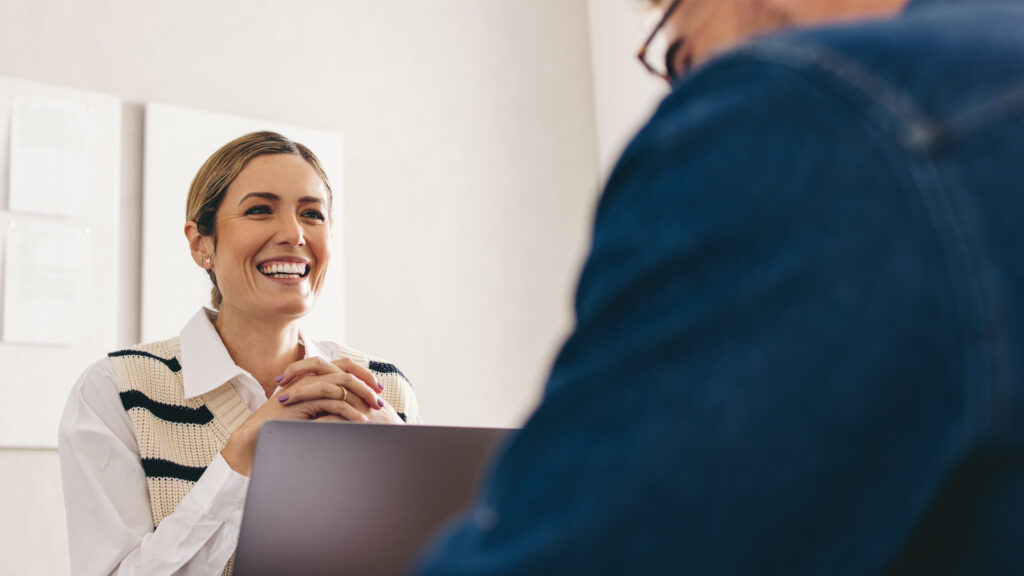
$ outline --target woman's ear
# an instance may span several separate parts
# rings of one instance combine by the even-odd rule
[[[196,221],[188,221],[185,225],[184,232],[189,244],[190,249],[193,259],[201,268],[208,269],[212,267],[212,259],[213,249],[211,237],[200,235]]]

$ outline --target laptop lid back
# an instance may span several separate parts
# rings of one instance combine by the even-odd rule
[[[262,426],[256,450],[236,555],[235,574],[242,576],[269,574],[339,574],[396,576],[404,573],[436,530],[471,501],[479,478],[493,451],[509,430],[501,429],[272,421]]]

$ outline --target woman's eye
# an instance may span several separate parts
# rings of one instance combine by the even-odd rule
[[[318,210],[309,210],[304,212],[302,216],[322,221],[326,220],[324,214]]]
[[[245,215],[266,215],[271,213],[269,206],[261,205],[253,206],[246,210]]]

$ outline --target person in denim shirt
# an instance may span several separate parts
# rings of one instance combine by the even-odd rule
[[[471,510],[425,555],[419,575],[714,574],[1024,574],[1024,73],[1024,1],[942,0],[902,2],[783,0],[685,0],[666,21],[669,78],[688,70],[624,153],[608,183],[595,216],[592,248],[580,278],[575,305],[577,325],[555,362],[541,405],[500,455]],[[752,11],[735,27],[717,20],[740,7]]]

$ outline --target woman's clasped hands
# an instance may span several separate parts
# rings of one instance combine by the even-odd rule
[[[246,476],[250,475],[255,445],[259,429],[266,421],[279,419],[404,424],[392,406],[381,397],[384,388],[369,369],[348,358],[329,361],[314,356],[292,363],[275,381],[279,386],[271,398],[232,434],[221,453],[231,468]]]
[[[403,421],[381,395],[385,389],[369,369],[348,358],[344,358],[330,362],[321,358],[310,357],[291,364],[277,380],[279,388],[275,396],[277,402],[283,406],[303,409],[307,419],[401,424]]]

